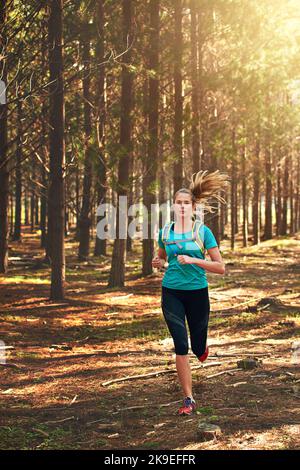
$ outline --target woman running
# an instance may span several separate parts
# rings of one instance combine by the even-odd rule
[[[190,189],[183,188],[178,190],[174,196],[174,210],[175,222],[172,222],[159,231],[158,243],[159,247],[158,254],[152,261],[152,266],[156,268],[162,268],[168,259],[168,267],[162,279],[161,305],[165,321],[173,340],[175,349],[177,374],[184,394],[183,406],[177,411],[181,415],[189,415],[197,408],[192,392],[192,379],[188,356],[188,337],[186,325],[186,318],[189,328],[192,350],[201,363],[208,357],[207,337],[210,308],[206,271],[223,275],[225,271],[225,265],[223,261],[215,238],[211,230],[206,225],[201,223],[200,236],[195,237],[195,225],[194,214],[197,204],[201,204],[204,211],[213,212],[213,208],[208,202],[208,198],[215,198],[223,203],[227,202],[217,193],[228,184],[228,176],[217,171],[210,173],[206,170],[193,174]],[[204,249],[209,253],[211,261],[205,260]]]

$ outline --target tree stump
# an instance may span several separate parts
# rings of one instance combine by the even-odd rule
[[[197,433],[197,437],[202,441],[206,441],[215,439],[219,436],[220,436],[222,432],[220,427],[216,425],[204,422],[200,422],[198,425]]]
[[[237,367],[246,370],[250,370],[259,367],[259,361],[255,358],[247,358],[237,361]]]

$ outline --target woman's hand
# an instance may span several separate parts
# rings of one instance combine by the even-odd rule
[[[179,255],[178,254],[177,259],[180,264],[192,264],[194,260],[195,259],[187,255]]]
[[[161,257],[157,256],[152,259],[152,267],[157,268],[162,268],[164,266],[165,262],[165,260],[160,258]]]

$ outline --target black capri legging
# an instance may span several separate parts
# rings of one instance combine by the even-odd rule
[[[162,286],[161,305],[164,317],[171,335],[173,339],[175,348],[175,353],[179,355],[188,355],[188,338],[185,317],[188,323],[191,340],[191,347],[194,354],[198,357],[205,353],[210,309],[210,304],[208,292],[208,286],[200,289],[190,290],[173,289]]]

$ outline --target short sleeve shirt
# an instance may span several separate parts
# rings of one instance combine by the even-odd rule
[[[167,245],[165,246],[162,240],[162,229],[159,229],[158,244],[160,248],[164,248],[166,251],[168,262],[168,267],[164,274],[162,282],[162,286],[175,289],[189,290],[200,289],[208,286],[207,278],[205,269],[195,264],[182,264],[178,262],[177,255],[181,254],[202,259],[205,259],[205,257],[197,244],[193,241],[180,242],[181,248],[176,245]],[[204,224],[203,242],[205,250],[218,246],[217,242],[210,228]],[[187,239],[192,237],[192,231],[183,233],[174,233],[174,223],[170,229],[169,240],[180,240]]]

